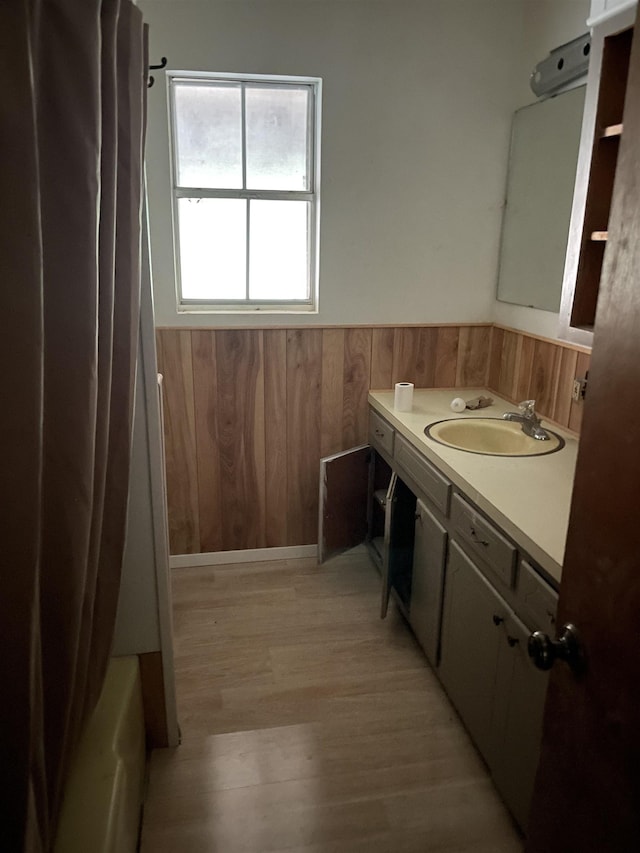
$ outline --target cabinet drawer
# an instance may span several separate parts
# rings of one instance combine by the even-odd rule
[[[390,456],[393,456],[394,438],[395,432],[394,428],[390,425],[374,411],[370,409],[369,414],[369,440],[372,445],[378,447],[384,451]]]
[[[452,516],[454,534],[468,546],[468,550],[493,574],[491,575],[511,589],[514,583],[516,555],[516,548],[477,510],[456,494],[453,499]]]
[[[403,438],[398,435],[396,439],[394,459],[419,489],[443,514],[448,515],[451,489],[451,483],[444,477],[417,451]]]
[[[521,560],[518,583],[518,599],[522,609],[522,615],[532,628],[538,629],[555,636],[555,630],[558,596],[551,586],[544,581],[530,564],[525,560]]]

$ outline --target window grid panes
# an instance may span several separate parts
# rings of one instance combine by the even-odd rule
[[[318,214],[316,116],[320,82],[271,78],[222,79],[208,74],[193,77],[170,75],[173,140],[174,215],[179,307],[200,306],[250,308],[294,308],[315,309],[317,221]]]

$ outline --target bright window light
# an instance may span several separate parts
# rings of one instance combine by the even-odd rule
[[[174,224],[179,311],[241,311],[246,310],[317,311],[317,255],[319,224],[319,118],[321,81],[317,79],[178,73],[169,74],[173,158]]]

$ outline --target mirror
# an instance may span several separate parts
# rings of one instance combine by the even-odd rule
[[[555,312],[559,311],[565,258],[574,187],[585,94],[585,85],[518,110],[514,114],[508,173],[507,196],[503,217],[497,295],[497,300]]]

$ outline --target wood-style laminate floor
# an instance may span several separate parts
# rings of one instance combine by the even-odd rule
[[[320,567],[311,559],[175,570],[173,576],[177,690],[183,742],[179,749],[153,751],[143,824],[141,853],[444,853],[520,853],[523,844],[498,796],[484,766],[400,614],[392,607],[386,621],[379,620],[380,579],[363,549],[357,549]]]

